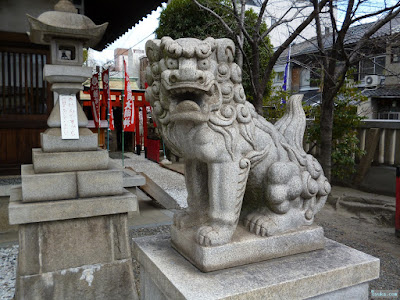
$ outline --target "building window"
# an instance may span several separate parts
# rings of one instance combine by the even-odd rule
[[[275,74],[274,82],[277,83],[283,82],[284,78],[284,71],[280,71],[282,72],[275,72],[276,76]]]
[[[51,95],[48,95],[48,84],[43,78],[43,68],[47,60],[47,55],[35,52],[28,49],[25,51],[4,51],[0,50],[0,114],[47,114],[47,98]]]
[[[307,69],[302,69],[300,75],[300,89],[307,88],[311,87],[310,86],[310,71]]]
[[[395,46],[397,47],[392,47],[391,50],[391,63],[399,63],[400,61],[400,46]]]
[[[370,75],[382,75],[384,74],[385,64],[385,59],[386,59],[385,55],[381,55],[381,56],[372,57],[365,59],[360,62],[360,65],[359,80],[364,80],[365,76]]]
[[[300,78],[300,89],[306,89],[319,87],[320,79],[320,75],[319,70],[314,68],[309,68],[311,69],[304,69],[301,71]]]

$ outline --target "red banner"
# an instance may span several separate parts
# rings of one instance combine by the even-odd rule
[[[125,82],[124,101],[123,122],[123,127],[124,131],[135,131],[134,122],[134,104],[132,96],[132,91],[131,89],[129,77],[127,73],[125,59],[124,61],[124,66]]]
[[[110,130],[114,130],[115,129],[114,124],[114,119],[112,105],[110,105],[109,108],[109,128]]]
[[[91,80],[90,89],[90,94],[92,106],[92,112],[94,123],[96,128],[99,128],[100,105],[99,92],[99,83],[98,79],[99,75],[97,73],[92,76]]]
[[[103,92],[103,103],[107,108],[108,106],[108,110],[109,120],[108,118],[109,124],[109,128],[110,130],[114,130],[114,122],[112,106],[109,83],[109,69],[106,70],[102,72]]]
[[[102,83],[103,87],[102,94],[102,98],[101,105],[108,107],[108,102],[110,99],[109,79],[109,70],[107,69],[102,72]]]

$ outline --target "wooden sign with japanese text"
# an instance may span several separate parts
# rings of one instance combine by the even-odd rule
[[[79,139],[79,133],[77,113],[77,101],[75,95],[60,95],[59,98],[60,107],[61,125],[61,129],[62,139]]]

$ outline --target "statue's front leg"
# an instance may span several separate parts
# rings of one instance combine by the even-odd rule
[[[174,224],[177,229],[188,228],[193,226],[202,224],[207,221],[208,199],[208,190],[207,186],[208,182],[207,173],[207,164],[195,159],[187,159],[185,162],[185,181],[188,194],[187,200],[188,206],[185,210],[177,211],[174,215]]]
[[[241,166],[239,161],[233,161],[235,162],[213,163],[208,163],[208,184],[209,206],[208,210],[209,222],[198,229],[197,236],[197,242],[202,245],[207,246],[212,246],[226,244],[231,240],[232,236],[236,229],[240,214],[244,188],[247,180],[249,165]]]

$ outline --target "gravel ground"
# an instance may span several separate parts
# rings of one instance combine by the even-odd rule
[[[326,204],[324,208],[316,217],[315,222],[323,227],[325,232],[326,237],[371,255],[380,259],[380,275],[379,279],[375,280],[370,283],[370,289],[381,290],[400,290],[400,238],[396,238],[394,232],[394,228],[376,224],[373,220],[374,216],[369,217],[364,214],[360,217],[354,214],[343,211],[337,211],[331,205]]]
[[[0,268],[0,300],[7,299],[12,299],[14,295],[14,289],[16,274],[16,261],[18,253],[18,246],[11,246],[13,247],[0,248],[0,263],[1,261]]]
[[[11,176],[7,177],[1,177],[0,180],[0,185],[17,185],[21,184],[21,180],[20,176]]]

